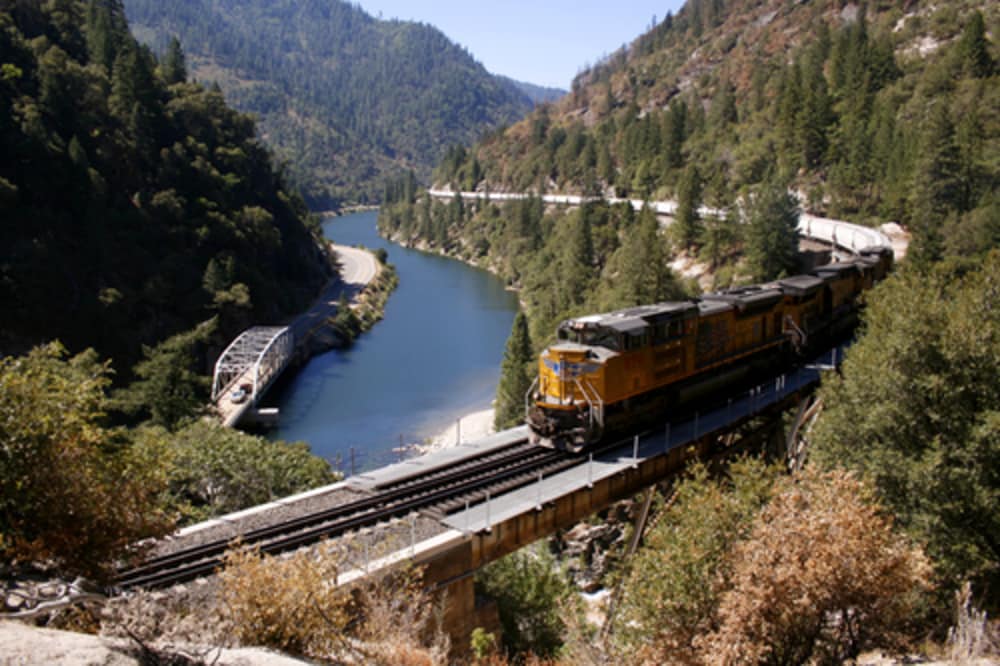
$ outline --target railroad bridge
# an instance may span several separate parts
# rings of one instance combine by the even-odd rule
[[[646,432],[579,456],[528,445],[525,425],[353,477],[342,482],[189,527],[175,535],[172,551],[122,575],[118,582],[124,587],[164,586],[213,574],[236,535],[262,552],[276,554],[341,536],[361,537],[365,550],[336,582],[343,585],[406,561],[424,567],[424,582],[448,598],[445,623],[458,646],[466,645],[471,630],[485,623],[476,610],[473,576],[485,565],[524,546],[569,527],[615,503],[680,474],[694,460],[709,461],[766,445],[787,447],[790,457],[797,455],[794,437],[782,433],[784,412],[800,404],[800,418],[824,371],[833,369],[844,352],[837,347],[805,365],[738,393],[716,396],[717,401],[658,425]],[[190,537],[197,546],[176,548]]]
[[[448,596],[446,624],[460,647],[481,620],[476,613],[472,576],[484,565],[667,479],[673,478],[694,460],[710,461],[764,445],[783,447],[790,460],[802,461],[795,434],[812,413],[810,399],[824,372],[835,368],[844,351],[838,346],[791,371],[767,379],[747,390],[713,396],[713,401],[629,439],[608,444],[581,457],[529,446],[525,426],[353,477],[342,482],[189,527],[174,536],[174,553],[155,558],[119,578],[122,586],[161,586],[212,574],[235,535],[269,553],[277,553],[348,534],[362,537],[367,546],[356,568],[337,577],[341,585],[407,560],[425,568],[425,581]],[[888,246],[888,239],[875,230],[804,215],[799,228],[815,240],[824,241],[845,252],[872,246]],[[254,359],[253,351],[239,352],[234,341],[231,366],[219,360],[216,393],[253,372],[257,382],[267,382],[266,363],[237,363],[236,358]],[[280,347],[281,332],[273,330],[247,349]],[[799,406],[791,432],[782,432],[784,413]],[[399,544],[395,551],[375,557],[379,544]],[[201,545],[188,549],[181,545],[188,536]]]

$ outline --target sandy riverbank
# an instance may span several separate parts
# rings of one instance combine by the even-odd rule
[[[465,415],[461,419],[461,436],[462,442],[467,442],[484,437],[495,432],[493,427],[494,417],[494,410],[490,408]],[[456,446],[457,426],[453,423],[426,443],[418,446],[419,451],[423,453]]]

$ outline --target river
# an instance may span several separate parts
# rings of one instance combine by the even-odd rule
[[[388,301],[384,319],[358,338],[352,348],[318,355],[296,373],[273,388],[263,404],[280,408],[279,426],[269,435],[275,439],[307,442],[315,453],[350,471],[353,448],[355,470],[378,467],[398,458],[397,446],[422,441],[442,431],[466,413],[488,408],[495,394],[503,351],[518,305],[516,295],[504,289],[502,281],[487,272],[451,259],[403,247],[379,237],[375,229],[377,211],[366,211],[327,220],[323,226],[326,236],[337,243],[387,249],[389,262],[395,265],[401,282]]]

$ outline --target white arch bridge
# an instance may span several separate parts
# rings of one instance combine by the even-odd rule
[[[286,367],[292,358],[295,346],[293,333],[289,327],[269,327],[257,326],[244,331],[222,353],[215,365],[212,388],[212,400],[217,407],[223,422],[227,426],[234,426],[250,408],[255,408],[260,398]]]

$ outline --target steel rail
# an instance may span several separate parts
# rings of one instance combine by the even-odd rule
[[[399,476],[387,481],[375,484],[373,488],[379,492],[408,486],[426,479],[451,473],[463,471],[475,471],[483,467],[504,459],[525,454],[538,447],[529,444],[526,437],[512,441],[508,444],[483,452],[468,458],[457,459],[446,464],[426,470],[417,469],[413,473]]]
[[[469,475],[492,471],[498,466],[510,461],[539,455],[539,449],[526,444],[526,440],[521,440],[504,449],[512,449],[509,454],[501,457],[491,456],[495,451],[480,457],[471,458],[472,462],[480,461],[479,464],[469,464],[470,459],[460,460],[446,466],[425,471],[416,477],[405,477],[386,484],[374,494],[320,511],[245,532],[238,536],[250,543],[270,538],[290,530],[305,528],[320,522],[337,517],[347,511],[377,505],[397,498],[409,492],[416,492]],[[203,558],[226,550],[233,541],[233,537],[218,539],[190,548],[147,559],[144,563],[125,571],[123,575],[136,574]]]
[[[355,529],[400,516],[460,494],[501,490],[526,484],[535,479],[537,470],[551,468],[553,462],[561,460],[568,465],[577,464],[564,453],[531,447],[515,455],[493,461],[474,473],[463,469],[393,490],[382,492],[320,512],[247,532],[239,537],[249,545],[258,545],[262,552],[270,553],[286,551]],[[220,539],[200,546],[155,558],[135,568],[122,572],[117,581],[119,587],[128,588],[140,586],[155,587],[187,581],[212,572],[218,567],[222,556],[231,546],[232,539]]]

